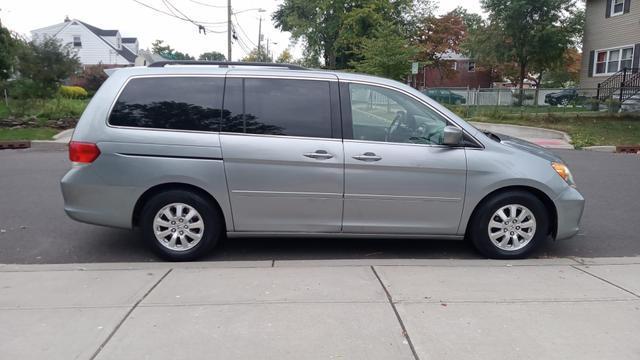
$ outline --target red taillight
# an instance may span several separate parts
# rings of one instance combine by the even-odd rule
[[[92,143],[71,141],[69,144],[69,157],[70,161],[80,163],[91,163],[100,155],[100,151],[97,145]]]

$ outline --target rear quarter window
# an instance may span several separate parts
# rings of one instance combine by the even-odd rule
[[[115,103],[108,120],[109,125],[117,126],[179,130],[210,131],[219,131],[224,83],[224,78],[206,77],[150,77],[148,78],[134,78],[128,82]]]
[[[222,126],[222,131],[227,132],[325,138],[332,137],[330,89],[329,82],[317,80],[238,78],[227,79],[227,87],[224,108],[224,120]]]

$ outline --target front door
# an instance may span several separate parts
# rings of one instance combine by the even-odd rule
[[[337,105],[337,80],[307,80],[227,77],[226,84],[223,121],[220,135],[235,231],[295,232],[339,232],[341,224],[343,185],[343,148],[339,133],[332,121],[339,121],[337,108],[332,109],[332,96]]]
[[[341,99],[349,104],[348,108],[343,105],[345,166],[345,193],[343,223],[343,231],[356,233],[454,235],[457,231],[462,211],[466,180],[466,157],[464,147],[448,147],[442,145],[443,129],[448,123],[443,116],[410,96],[395,90],[375,86],[352,83],[342,85],[341,90],[349,95]]]

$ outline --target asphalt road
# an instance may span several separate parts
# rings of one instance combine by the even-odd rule
[[[3,150],[0,154],[0,263],[62,263],[159,261],[139,240],[137,232],[105,228],[78,223],[68,218],[63,210],[63,202],[59,188],[59,180],[70,166],[65,151]],[[580,190],[587,200],[580,234],[572,239],[545,243],[534,256],[539,257],[600,257],[640,255],[640,156],[579,151],[557,151],[571,167]],[[470,245],[462,241],[343,239],[264,239],[231,239],[222,243],[206,260],[336,259],[365,258],[480,258]]]

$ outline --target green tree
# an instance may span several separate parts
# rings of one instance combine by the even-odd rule
[[[19,49],[16,69],[20,75],[18,81],[14,82],[15,90],[14,94],[23,98],[44,98],[52,96],[58,89],[63,80],[69,77],[79,69],[80,63],[74,50],[68,45],[62,45],[59,40],[51,37],[48,37],[40,41],[32,41]]]
[[[177,51],[169,46],[168,44],[165,45],[163,40],[155,40],[152,44],[152,52],[157,54],[169,60],[195,60],[195,58],[187,53],[184,53]]]
[[[507,64],[512,63],[516,65],[518,70],[518,80],[521,91],[529,73],[541,74],[561,62],[567,49],[575,44],[583,26],[584,14],[577,6],[576,0],[481,0],[483,8],[489,15],[488,22],[481,32],[474,37],[475,44],[471,46],[473,56],[482,62]]]
[[[469,32],[474,31],[481,28],[484,24],[484,21],[481,15],[474,13],[469,12],[468,10],[462,7],[458,6],[448,14],[450,14],[461,18],[464,25],[468,33]]]
[[[372,0],[351,1],[347,0],[285,0],[279,6],[272,18],[276,27],[281,30],[291,32],[293,38],[303,40],[307,57],[323,58],[325,67],[332,69],[342,69],[349,68],[353,61],[357,61],[359,52],[357,48],[362,44],[361,40],[372,35],[380,21],[392,23],[407,34],[410,22],[410,15],[414,6],[412,0],[398,0],[394,1]]]
[[[416,53],[416,49],[409,44],[405,37],[398,34],[394,29],[386,28],[375,30],[373,37],[362,40],[362,46],[360,52],[362,59],[351,63],[356,71],[385,77],[397,80],[402,80],[410,71],[410,62]]]
[[[278,57],[276,60],[276,63],[287,63],[289,64],[294,63],[294,59],[289,49],[285,49]]]
[[[248,55],[241,59],[241,61],[246,62],[272,62],[273,60],[266,52],[266,50],[264,46],[260,45],[259,49],[258,47],[257,47],[252,50]]]
[[[555,67],[550,69],[545,75],[540,86],[547,88],[569,87],[574,86],[578,83],[580,74],[582,54],[577,49],[572,47],[567,50],[562,62]]]
[[[198,58],[198,60],[213,61],[226,61],[226,59],[225,55],[219,52],[215,51],[210,51],[212,52],[206,52],[201,54]]]
[[[174,51],[175,50],[168,45],[165,45],[163,40],[158,40],[153,41],[152,44],[152,52],[157,54],[163,57],[169,58]]]
[[[9,78],[12,74],[13,69],[15,64],[16,56],[16,52],[19,46],[19,42],[7,28],[3,27],[0,22],[0,82]]]

